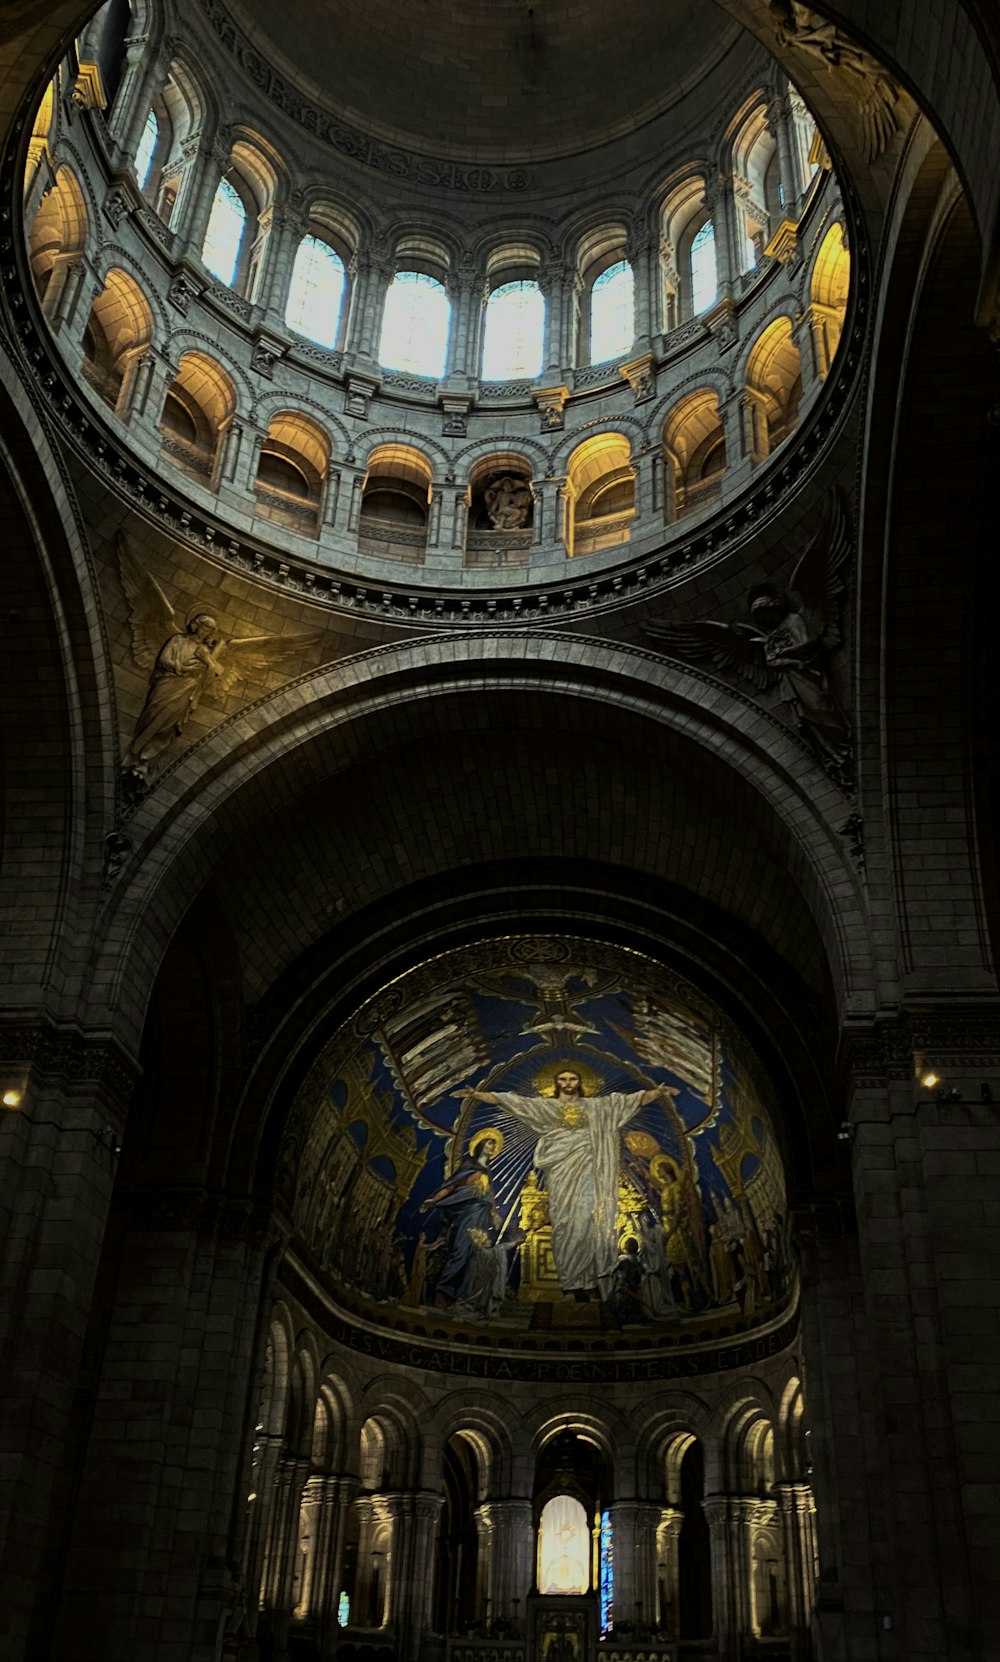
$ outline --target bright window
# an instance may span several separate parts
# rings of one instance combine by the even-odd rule
[[[313,235],[307,235],[299,244],[294,263],[286,311],[286,322],[289,328],[322,346],[333,347],[337,343],[346,277],[344,265],[338,254],[326,243]]]
[[[600,1582],[599,1586],[600,1606],[600,1632],[602,1638],[608,1635],[612,1627],[614,1582],[613,1567],[613,1533],[610,1512],[606,1510],[601,1514],[600,1529]]]
[[[699,314],[715,303],[717,292],[717,268],[714,227],[710,219],[703,225],[694,238],[691,247],[691,271],[693,312]]]
[[[485,315],[482,376],[485,380],[502,380],[508,378],[532,378],[540,374],[542,368],[545,304],[538,283],[533,281],[511,281],[495,289],[489,297]]]
[[[627,352],[634,341],[634,280],[631,265],[623,260],[609,267],[595,280],[591,292],[591,318],[590,356],[593,363],[603,362]]]
[[[410,271],[396,273],[387,293],[379,351],[379,363],[389,369],[404,370],[431,378],[439,378],[445,374],[451,307],[443,284],[426,274]]]
[[[246,209],[236,190],[228,180],[224,178],[220,182],[213,203],[202,251],[202,259],[208,271],[228,287],[232,286],[237,272],[240,250],[246,226]]]
[[[578,1500],[566,1494],[553,1497],[544,1507],[539,1524],[538,1587],[542,1594],[580,1594],[589,1591],[590,1532],[585,1508]]]
[[[155,113],[150,109],[135,157],[135,170],[139,189],[144,190],[148,182],[159,134],[159,124]]]

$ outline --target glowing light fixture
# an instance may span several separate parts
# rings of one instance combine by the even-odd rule
[[[9,1089],[3,1093],[2,1101],[3,1106],[9,1109],[16,1109],[20,1107],[22,1100],[22,1093],[16,1089]]]
[[[922,1075],[920,1082],[925,1089],[933,1089],[939,1082],[939,1076],[931,1070]]]

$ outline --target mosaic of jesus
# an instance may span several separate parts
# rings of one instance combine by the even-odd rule
[[[311,1109],[309,1143],[299,1156],[299,1194],[306,1188],[306,1245],[337,1295],[353,1308],[394,1305],[411,1318],[509,1330],[659,1328],[696,1333],[739,1330],[779,1315],[789,1302],[792,1279],[782,1158],[768,1106],[769,1082],[746,1039],[697,988],[633,953],[546,937],[491,942],[445,955],[388,988],[339,1033],[324,1057],[321,1103]]]

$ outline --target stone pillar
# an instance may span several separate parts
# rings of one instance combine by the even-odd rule
[[[580,357],[589,356],[589,343],[579,343],[579,327],[581,303],[584,285],[582,277],[577,272],[572,271],[563,290],[563,311],[561,345],[561,363],[565,366],[575,365]]]
[[[492,1532],[490,1618],[521,1623],[525,1617],[527,1596],[535,1583],[534,1536],[531,1501],[527,1499],[508,1498],[489,1502]]]
[[[457,380],[463,387],[478,378],[480,367],[482,320],[485,303],[483,278],[470,257],[465,257],[448,285],[452,306],[452,313],[446,365],[446,376]]]
[[[779,176],[783,190],[783,212],[790,218],[796,218],[802,187],[799,172],[796,164],[792,139],[790,109],[787,95],[778,95],[769,102],[767,110],[768,126],[775,139],[778,153]]]
[[[271,1545],[268,1556],[265,1604],[270,1612],[276,1662],[287,1655],[287,1637],[294,1601],[294,1584],[300,1550],[300,1517],[303,1494],[311,1463],[303,1458],[281,1456],[278,1462],[274,1480],[275,1494],[271,1523]]]
[[[393,1541],[388,1593],[388,1620],[395,1630],[398,1654],[402,1662],[417,1662],[424,1633],[429,1626],[433,1594],[434,1552],[438,1522],[443,1505],[443,1496],[427,1491],[395,1494],[385,1497],[393,1519]]]
[[[546,379],[555,379],[567,365],[561,357],[562,347],[563,313],[566,302],[565,291],[567,269],[562,261],[554,260],[542,266],[538,273],[539,284],[545,300],[545,337],[543,353]]]
[[[680,1509],[670,1506],[661,1509],[656,1537],[657,1555],[657,1623],[668,1641],[676,1641],[679,1637],[679,1539],[685,1516]]]
[[[706,180],[704,198],[705,204],[713,223],[717,272],[717,299],[730,298],[739,282],[741,263],[738,252],[739,245],[735,238],[732,180],[728,176],[718,175]]]
[[[816,1568],[814,1520],[814,1504],[811,1490],[806,1483],[785,1483],[777,1485],[778,1500],[780,1506],[787,1584],[789,1632],[799,1655],[804,1652],[811,1622],[815,1600]]]
[[[300,1603],[306,1614],[315,1620],[322,1657],[332,1655],[336,1643],[338,1611],[343,1569],[343,1556],[348,1516],[356,1487],[355,1480],[332,1474],[312,1476],[307,1483],[304,1503],[312,1512],[311,1547],[307,1581]]]
[[[306,222],[287,205],[282,207],[272,204],[260,217],[259,223],[268,240],[263,256],[264,265],[258,280],[255,303],[263,308],[270,323],[282,331],[286,328],[285,317],[293,267],[298,248],[307,230]]]
[[[5,1090],[15,1086],[21,1092],[19,1109],[0,1108],[0,1305],[4,1350],[4,1379],[9,1408],[0,1421],[0,1589],[4,1614],[4,1655],[15,1662],[26,1656],[37,1588],[33,1568],[46,1564],[56,1547],[49,1534],[56,1483],[64,1460],[87,1323],[133,1075],[131,1066],[115,1046],[20,1022],[2,1029]]]
[[[714,1631],[720,1662],[739,1662],[743,1638],[750,1635],[750,1574],[747,1544],[746,1502],[742,1497],[718,1494],[705,1498],[703,1508],[710,1534]]]
[[[377,360],[386,296],[395,272],[393,266],[387,260],[370,255],[366,261],[359,259],[359,269],[364,269],[365,276],[363,300],[360,305],[356,331],[353,336],[353,347],[358,356],[372,361]],[[355,310],[352,306],[351,320],[353,324]]]
[[[243,1561],[249,1613],[252,1626],[267,1585],[272,1537],[272,1517],[277,1497],[276,1475],[283,1448],[281,1436],[258,1431],[254,1443],[254,1461],[250,1481],[253,1500],[247,1502],[251,1508],[244,1543]]]
[[[154,52],[149,51],[148,36],[131,36],[126,42],[126,55],[122,82],[117,93],[109,123],[110,134],[114,142],[114,166],[119,170],[132,166],[153,101],[165,84],[169,68],[170,54],[165,46]]]
[[[655,292],[651,267],[654,257],[658,258],[659,239],[644,227],[639,227],[629,240],[626,252],[632,267],[634,282],[634,348],[636,352],[649,350],[650,339],[657,327],[654,297]]]
[[[493,1605],[492,1584],[492,1565],[494,1546],[494,1514],[489,1502],[479,1505],[474,1514],[477,1534],[477,1565],[475,1601],[475,1619],[487,1629],[496,1615]]]
[[[632,1500],[615,1502],[610,1508],[615,1570],[615,1581],[612,1614],[614,1624],[633,1623],[637,1630],[655,1624],[657,1597],[656,1569],[657,1559],[657,1529],[662,1509],[653,1503]]]
[[[100,286],[94,277],[89,261],[79,252],[59,256],[54,263],[42,303],[42,311],[53,333],[61,333],[67,342],[77,342],[82,339],[95,294],[100,292]]]
[[[231,161],[231,145],[220,137],[202,141],[187,166],[182,190],[175,206],[172,224],[185,251],[200,261],[214,199],[223,175],[228,171]]]
[[[369,1493],[357,1497],[354,1502],[359,1524],[354,1596],[352,1604],[352,1625],[363,1627],[380,1624],[381,1616],[374,1613],[371,1607],[373,1584],[372,1542],[376,1523],[376,1498]]]
[[[801,364],[802,392],[803,403],[817,389],[823,378],[810,308],[807,307],[798,314],[792,329],[792,338],[798,350]]]

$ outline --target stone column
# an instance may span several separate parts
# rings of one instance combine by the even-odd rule
[[[272,1538],[272,1518],[277,1497],[276,1474],[283,1450],[283,1440],[279,1435],[258,1432],[254,1441],[255,1461],[251,1476],[253,1500],[245,1538],[243,1560],[249,1612],[253,1621],[268,1584]]]
[[[565,302],[565,287],[567,276],[567,269],[562,261],[554,260],[540,267],[538,274],[539,285],[545,300],[545,337],[543,353],[546,379],[558,378],[566,366],[561,357],[562,345],[562,321]]]
[[[270,323],[282,331],[286,328],[285,317],[293,267],[298,248],[308,228],[302,218],[289,207],[272,204],[260,217],[259,223],[262,231],[267,234],[267,245],[263,255],[264,264],[258,283],[255,303],[263,308]]]
[[[575,271],[569,274],[569,278],[564,287],[563,321],[561,341],[561,364],[568,367],[576,364],[580,356],[589,356],[587,343],[579,343],[579,327],[581,300],[584,286],[582,277]]]
[[[626,253],[632,267],[634,282],[634,341],[633,348],[636,352],[649,350],[650,339],[656,328],[656,322],[651,264],[655,254],[658,259],[658,239],[644,226],[637,229],[629,240]]]
[[[801,194],[801,181],[795,159],[790,124],[790,109],[787,95],[778,95],[769,102],[767,109],[768,126],[775,139],[778,153],[779,176],[783,189],[783,211],[787,218],[798,218],[798,206]]]
[[[816,1569],[813,1495],[807,1484],[786,1482],[776,1486],[780,1506],[787,1584],[789,1631],[799,1654],[803,1652],[811,1621],[815,1601]]]
[[[610,1507],[615,1570],[615,1580],[612,1615],[616,1626],[624,1622],[633,1623],[638,1628],[656,1623],[656,1567],[657,1527],[660,1517],[660,1507],[647,1501],[617,1501]]]
[[[275,1495],[271,1524],[271,1546],[268,1557],[265,1603],[270,1612],[276,1662],[287,1654],[287,1637],[294,1601],[294,1584],[300,1547],[300,1517],[303,1492],[309,1474],[310,1462],[303,1458],[283,1456],[279,1459],[274,1481]]]
[[[744,1637],[750,1634],[750,1596],[745,1503],[742,1497],[717,1494],[704,1499],[703,1508],[710,1534],[714,1633],[720,1662],[738,1662]]]
[[[376,1522],[376,1498],[369,1493],[357,1497],[354,1502],[359,1524],[354,1595],[351,1616],[353,1626],[367,1627],[376,1623],[376,1617],[371,1608],[373,1577],[372,1543]]]
[[[801,364],[802,392],[803,404],[817,388],[823,379],[817,347],[810,308],[806,307],[803,311],[799,312],[792,330],[792,337],[798,350]]]
[[[475,1601],[475,1618],[487,1629],[496,1615],[493,1605],[492,1582],[492,1565],[494,1545],[494,1514],[489,1502],[479,1505],[474,1514],[477,1534],[477,1565]]]
[[[434,1550],[438,1523],[444,1496],[427,1491],[397,1494],[385,1497],[393,1520],[393,1541],[388,1593],[388,1620],[395,1630],[398,1653],[403,1662],[417,1662],[424,1633],[429,1626],[433,1593]]]
[[[364,296],[359,309],[357,328],[352,341],[353,347],[358,356],[372,361],[377,360],[386,296],[394,274],[394,268],[388,260],[371,254],[366,261],[359,257],[359,269],[363,266],[365,273]],[[352,306],[351,320],[353,325],[355,310]]]
[[[131,36],[126,42],[126,53],[122,84],[119,88],[109,122],[110,134],[114,142],[114,166],[120,170],[132,165],[149,114],[154,100],[165,84],[171,56],[165,45],[150,53],[148,36]]]
[[[133,1076],[132,1067],[116,1046],[21,1022],[7,1024],[2,1032],[5,1090],[16,1084],[21,1096],[19,1109],[0,1108],[0,1303],[4,1348],[4,1380],[9,1406],[0,1423],[0,1594],[3,1598],[5,1655],[15,1659],[26,1655],[37,1584],[29,1568],[49,1563],[56,1545],[49,1535],[57,1481],[65,1455],[81,1357]]]
[[[667,1640],[676,1641],[679,1637],[679,1539],[684,1520],[684,1513],[676,1507],[665,1507],[660,1512],[656,1538],[657,1554],[657,1581],[658,1585],[657,1618],[658,1626],[664,1630]]]
[[[214,199],[223,175],[228,171],[231,161],[231,145],[220,137],[203,139],[186,167],[183,187],[174,210],[173,226],[185,251],[200,261]]]
[[[739,280],[741,263],[737,252],[738,246],[734,239],[734,209],[732,181],[728,176],[718,175],[706,180],[704,200],[713,224],[716,256],[718,299],[731,297]]]
[[[95,294],[100,292],[101,286],[96,280],[89,262],[80,252],[58,256],[54,263],[42,303],[42,311],[53,333],[61,333],[67,342],[79,342],[82,338]]]
[[[446,365],[446,377],[455,379],[464,386],[478,378],[480,369],[481,331],[485,299],[482,273],[477,270],[471,258],[465,257],[448,284],[452,305],[451,324]]]
[[[356,1485],[355,1480],[330,1473],[310,1478],[307,1488],[314,1513],[313,1539],[309,1570],[309,1581],[303,1599],[308,1614],[315,1619],[322,1656],[332,1655],[336,1641],[338,1611],[343,1569],[343,1556],[348,1516]]]
[[[512,1497],[489,1502],[492,1530],[490,1619],[500,1618],[509,1622],[523,1621],[526,1610],[526,1599],[535,1582],[533,1522],[531,1500]]]

